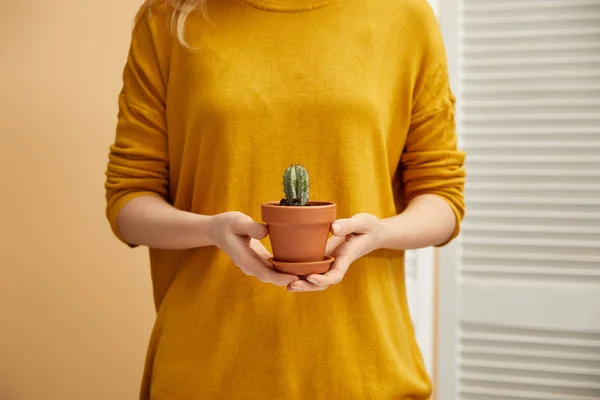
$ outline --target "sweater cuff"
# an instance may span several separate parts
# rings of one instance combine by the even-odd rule
[[[433,246],[436,248],[440,248],[445,246],[455,239],[458,235],[460,233],[462,218],[463,213],[458,208],[455,203],[446,197],[442,195],[437,194],[433,193],[445,201],[449,205],[452,210],[454,214],[456,223],[455,222],[455,227],[454,231],[450,237],[444,242],[440,244]]]
[[[118,217],[122,209],[127,203],[135,198],[143,196],[150,196],[163,198],[158,193],[151,191],[136,191],[127,193],[118,199],[109,209],[107,213],[107,217],[109,221],[113,234],[123,243],[132,248],[138,247],[138,245],[130,243],[124,239],[120,231],[118,224]]]

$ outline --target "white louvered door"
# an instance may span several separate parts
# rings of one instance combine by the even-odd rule
[[[600,400],[600,0],[442,0],[440,15],[450,63],[451,82],[457,97],[457,124],[461,146],[467,153],[466,216],[459,239],[440,252],[439,354],[437,400]]]

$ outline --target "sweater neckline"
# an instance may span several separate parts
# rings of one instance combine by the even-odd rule
[[[252,6],[263,10],[285,12],[296,12],[309,11],[323,7],[335,1],[336,0],[243,0],[247,3]]]

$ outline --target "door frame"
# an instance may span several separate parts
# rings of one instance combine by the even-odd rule
[[[437,272],[436,327],[434,381],[434,396],[436,400],[455,400],[457,391],[456,382],[457,348],[459,327],[458,322],[458,273],[459,261],[458,246],[460,236],[447,245],[437,250]],[[460,68],[462,12],[462,0],[445,0],[438,3],[438,16],[446,50],[450,83],[458,104],[460,104],[462,97],[460,83]],[[460,107],[456,109],[456,131],[461,133],[460,120]],[[459,135],[459,147],[461,142]]]
[[[416,329],[416,337],[419,344],[423,359],[428,372],[433,376],[436,368],[436,323],[437,275],[436,250],[432,247],[415,250],[417,259],[415,284],[416,286],[416,315],[414,316]],[[427,0],[438,18],[439,18],[439,10],[440,0]]]

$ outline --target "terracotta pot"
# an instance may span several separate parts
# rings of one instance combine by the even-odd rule
[[[275,260],[283,262],[314,262],[323,261],[325,257],[325,250],[331,225],[335,221],[337,208],[336,203],[315,201],[306,206],[291,207],[287,206],[280,206],[278,201],[261,204],[262,218],[269,228],[269,236]]]

